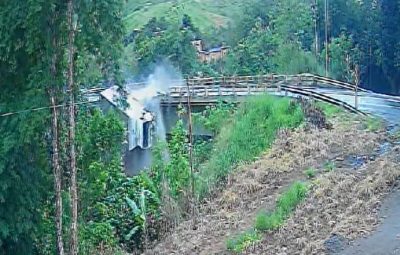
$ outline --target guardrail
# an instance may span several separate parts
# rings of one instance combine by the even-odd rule
[[[187,86],[171,86],[168,93],[169,100],[174,99],[185,98],[190,94],[192,97],[205,99],[210,98],[229,96],[233,97],[253,95],[265,93],[271,89],[282,90],[300,95],[307,96],[339,106],[349,111],[360,114],[365,114],[357,109],[358,103],[358,91],[369,92],[367,90],[359,88],[355,85],[312,74],[286,75],[279,75],[271,74],[269,75],[226,77],[194,78],[186,80]],[[354,92],[355,103],[355,107],[349,104],[317,92],[306,89],[303,86],[309,86],[310,88],[319,87],[322,83],[331,87],[350,90]]]

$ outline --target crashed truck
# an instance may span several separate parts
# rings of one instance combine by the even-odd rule
[[[101,98],[100,102],[102,110],[106,112],[111,110],[115,110],[124,122],[127,130],[127,140],[128,150],[131,151],[138,147],[142,149],[148,149],[152,147],[154,129],[155,127],[155,119],[154,114],[147,110],[143,104],[131,94],[128,94],[126,98],[126,104],[123,102],[121,94],[117,86],[115,86],[100,92]]]

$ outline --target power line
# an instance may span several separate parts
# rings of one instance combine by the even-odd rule
[[[58,108],[67,107],[70,105],[68,104],[58,104],[60,105],[50,106],[40,107],[28,109],[12,112],[4,113],[0,113],[0,117],[6,117],[19,114],[34,112],[43,110],[52,109]],[[86,101],[88,102],[80,102],[73,104],[76,106],[88,104],[94,103],[92,102]]]

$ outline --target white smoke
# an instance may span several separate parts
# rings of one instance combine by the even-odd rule
[[[134,85],[127,85],[127,89],[128,93],[133,95],[133,97],[139,101],[148,110],[154,113],[156,117],[156,132],[157,138],[162,141],[166,141],[166,130],[164,122],[160,105],[160,100],[159,96],[166,94],[171,86],[183,86],[183,78],[171,65],[163,64],[156,67],[153,73],[149,76],[144,84],[140,86]]]
[[[133,87],[128,85],[128,91],[134,93],[136,99],[145,104],[149,101],[153,100],[158,95],[167,93],[171,86],[182,86],[183,82],[182,76],[172,67],[168,65],[164,64],[156,67],[154,73],[150,74],[145,83],[145,87]]]

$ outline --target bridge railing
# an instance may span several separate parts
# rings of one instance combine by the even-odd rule
[[[279,82],[283,82],[303,84],[306,83],[309,85],[315,86],[318,84],[323,84],[327,85],[331,87],[335,87],[344,89],[364,91],[367,92],[367,90],[362,89],[353,84],[346,82],[336,80],[317,75],[305,73],[306,74],[292,75],[280,75],[274,74],[251,76],[235,76],[223,77],[195,78],[191,78],[186,80],[187,84],[192,87],[201,86],[236,86],[252,84],[259,84],[259,86],[267,86],[275,84]]]
[[[185,80],[187,86],[170,86],[168,96],[166,97],[180,99],[187,97],[190,93],[191,97],[204,98],[214,97],[231,96],[244,96],[260,94],[272,89],[278,92],[282,90],[288,92],[311,96],[315,95],[319,100],[324,100],[330,103],[338,105],[338,101],[331,98],[307,89],[307,87],[321,87],[322,84],[329,87],[344,89],[354,92],[354,107],[348,104],[344,104],[340,101],[340,105],[349,110],[357,111],[358,101],[358,91],[367,91],[359,88],[355,85],[350,83],[335,80],[317,75],[305,73],[297,75],[280,75],[274,74],[251,76],[210,77],[208,78],[193,78]]]
[[[274,86],[274,84],[281,82],[293,83],[302,84],[300,85],[306,84],[313,86],[324,84],[330,87],[335,87],[343,89],[355,90],[369,92],[355,85],[347,82],[340,81],[318,75],[307,73],[303,73],[305,74],[291,75],[270,74],[247,76],[229,76],[209,77],[205,78],[201,77],[197,78],[190,78],[185,80],[181,79],[168,80],[169,86],[171,88],[186,86],[187,83],[190,87],[207,86],[214,86],[237,87],[257,84],[262,87],[269,86]],[[130,83],[127,85],[140,87],[146,85],[145,81],[138,83]]]

